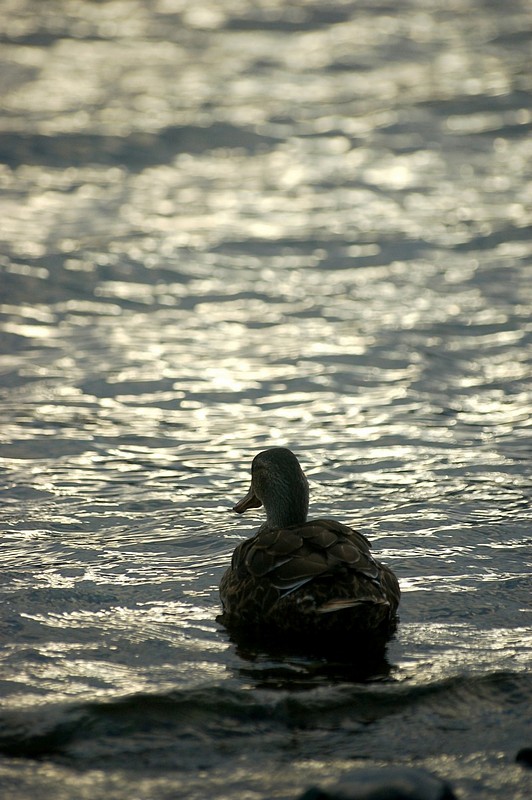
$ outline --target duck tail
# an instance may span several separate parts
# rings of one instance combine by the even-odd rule
[[[325,614],[363,605],[371,605],[388,606],[390,605],[388,601],[383,599],[376,599],[372,597],[366,597],[368,598],[346,599],[333,599],[328,601],[315,610],[320,614]]]

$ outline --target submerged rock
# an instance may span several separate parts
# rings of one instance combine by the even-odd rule
[[[391,767],[389,768],[378,768],[358,769],[346,775],[340,783],[330,788],[324,789],[315,787],[307,790],[298,800],[456,800],[456,796],[449,785],[437,777],[423,770],[405,767]]]
[[[516,756],[516,762],[520,764],[525,767],[532,768],[532,747],[527,747],[520,749]]]

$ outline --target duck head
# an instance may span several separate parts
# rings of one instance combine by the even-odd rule
[[[246,496],[234,506],[233,510],[240,514],[251,508],[256,508],[264,505],[267,517],[266,528],[275,529],[305,522],[307,517],[309,500],[308,482],[295,455],[288,448],[276,447],[259,453],[253,460],[251,470],[251,486]]]

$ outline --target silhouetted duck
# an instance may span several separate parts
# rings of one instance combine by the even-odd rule
[[[256,534],[235,547],[230,568],[225,572],[220,585],[220,594],[224,612],[220,620],[230,629],[246,630],[256,635],[263,633],[316,643],[325,638],[351,647],[373,640],[386,640],[394,632],[400,593],[398,581],[391,569],[375,560],[371,554],[369,541],[358,531],[329,519],[307,520],[309,493],[307,480],[296,457],[288,448],[276,447],[259,453],[252,462],[250,490],[233,509],[238,513],[264,505],[267,518]]]

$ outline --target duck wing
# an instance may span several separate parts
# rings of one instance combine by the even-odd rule
[[[320,519],[276,530],[261,531],[238,547],[234,555],[233,566],[241,575],[258,579],[267,578],[270,584],[280,591],[281,595],[288,594],[313,579],[347,571],[363,576],[380,586],[380,566],[371,555],[369,542],[361,533],[333,520]]]

